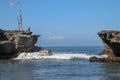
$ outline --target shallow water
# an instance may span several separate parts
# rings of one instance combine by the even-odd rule
[[[63,59],[53,58],[36,58],[38,59],[32,58],[33,59],[28,58],[30,59],[25,59],[7,60],[1,60],[0,63],[0,80],[119,80],[120,78],[120,67],[119,63],[105,63],[91,62],[90,63],[88,59],[78,58]],[[74,53],[81,54],[83,53],[87,55],[94,55],[99,53],[102,51],[103,47],[52,47],[48,49],[52,49],[53,53],[58,55],[61,54],[65,54],[65,53],[74,55]],[[62,55],[61,57],[63,57]]]

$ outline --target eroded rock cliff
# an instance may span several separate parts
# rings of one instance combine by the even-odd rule
[[[98,34],[102,40],[103,43],[105,48],[104,48],[103,52],[100,53],[105,54],[108,56],[108,58],[99,58],[91,57],[90,60],[91,61],[95,62],[93,61],[101,62],[120,62],[120,31],[112,30],[103,30],[105,31],[98,32]]]
[[[98,34],[102,40],[104,45],[105,49],[103,52],[103,53],[108,55],[110,58],[119,57],[120,57],[120,31],[100,31],[102,32],[98,32]]]
[[[6,59],[13,58],[19,55],[19,53],[24,52],[28,52],[35,51],[32,49],[35,49],[35,45],[38,39],[38,37],[41,35],[32,35],[32,32],[28,31],[24,31],[12,30],[1,30],[0,28],[0,59]]]

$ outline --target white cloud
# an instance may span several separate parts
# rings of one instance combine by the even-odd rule
[[[50,36],[49,35],[48,40],[63,40],[64,38],[64,36]]]

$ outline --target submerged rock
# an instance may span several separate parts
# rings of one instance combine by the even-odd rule
[[[102,58],[92,57],[88,60],[91,62],[119,62],[120,64],[120,57],[112,58],[113,59],[107,58]]]
[[[52,53],[50,49],[47,50],[41,47],[36,46],[34,47],[32,52],[37,52],[42,53],[40,54],[44,56],[48,56],[52,55]]]
[[[27,31],[12,30],[1,30],[0,28],[0,59],[8,59],[17,57],[21,52],[30,52],[35,51],[36,46],[34,45],[37,43],[38,37],[41,35],[33,35],[32,32],[29,31],[31,30]]]

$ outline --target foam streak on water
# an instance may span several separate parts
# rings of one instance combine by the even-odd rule
[[[16,58],[14,59],[89,59],[89,58],[94,56],[100,58],[104,58],[108,56],[104,55],[90,55],[83,53],[85,54],[79,53],[56,53],[58,54],[52,53],[54,54],[49,56],[45,55],[43,54],[45,53],[42,54],[38,52],[28,53],[24,53],[26,52],[22,53]]]

